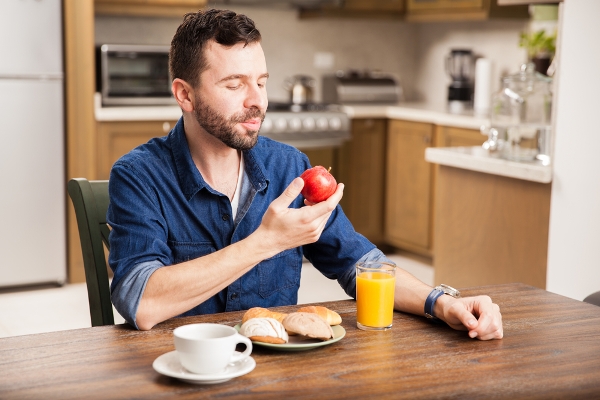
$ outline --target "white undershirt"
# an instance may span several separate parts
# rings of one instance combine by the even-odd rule
[[[239,167],[238,178],[235,191],[233,197],[231,201],[232,215],[232,220],[236,221],[235,220],[237,213],[238,208],[241,189],[242,180],[244,173],[244,165],[243,154],[240,154],[240,162]]]

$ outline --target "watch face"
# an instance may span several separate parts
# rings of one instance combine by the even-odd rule
[[[438,286],[440,290],[444,291],[444,293],[456,298],[460,297],[460,292],[456,289],[450,286],[443,284],[441,284]]]

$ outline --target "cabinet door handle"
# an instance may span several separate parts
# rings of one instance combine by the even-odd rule
[[[428,144],[431,143],[431,138],[428,136],[426,135],[422,137],[424,143]]]

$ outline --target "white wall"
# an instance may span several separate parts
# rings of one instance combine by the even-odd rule
[[[296,74],[307,74],[319,80],[315,93],[315,100],[321,100],[321,89],[320,76],[325,73],[332,73],[340,69],[377,69],[393,75],[402,82],[407,96],[411,97],[414,90],[413,77],[415,73],[415,31],[411,25],[400,21],[392,20],[360,19],[298,19],[296,10],[230,6],[233,10],[247,15],[254,20],[263,37],[262,44],[266,56],[270,77],[267,89],[270,100],[289,100],[289,95],[283,84],[285,79]],[[169,44],[182,18],[149,18],[97,16],[95,20],[95,44],[108,43]],[[334,64],[332,68],[324,70],[314,68],[314,55],[318,52],[328,52],[334,54]]]
[[[445,71],[444,59],[452,48],[465,48],[472,49],[477,56],[485,57],[491,59],[493,63],[493,84],[492,88],[494,92],[500,89],[500,77],[518,72],[521,64],[527,60],[526,50],[519,47],[519,33],[528,29],[528,20],[496,20],[494,21],[433,23],[415,24],[418,40],[416,44],[418,71],[415,84],[417,91],[415,95],[416,99],[424,101],[429,104],[435,109],[444,109],[447,102],[447,90],[450,80]]]
[[[394,75],[401,82],[407,100],[424,101],[442,110],[445,106],[449,80],[444,70],[444,58],[452,47],[469,47],[482,56],[491,58],[496,65],[494,81],[499,82],[500,75],[516,72],[525,58],[525,50],[518,47],[519,33],[527,28],[527,22],[523,20],[439,23],[409,23],[397,20],[324,18],[308,19],[298,19],[296,11],[285,9],[267,9],[256,7],[230,6],[234,11],[246,14],[255,21],[263,37],[263,44],[271,77],[267,86],[270,100],[285,100],[289,97],[283,86],[284,79],[294,74],[307,74],[319,79],[322,74],[348,68],[361,69],[377,69]],[[97,16],[95,22],[95,44],[108,43],[162,44],[168,45],[182,18],[149,18]],[[334,66],[326,70],[316,69],[313,65],[315,52],[331,52],[334,56]],[[315,100],[321,100],[320,83],[315,94]]]
[[[562,6],[561,27],[559,31],[560,59],[556,96],[554,171],[552,191],[547,279],[547,290],[580,300],[590,293],[600,290],[600,135],[598,127],[600,107],[600,47],[597,43],[600,33],[598,18],[600,14],[600,0],[565,0]]]

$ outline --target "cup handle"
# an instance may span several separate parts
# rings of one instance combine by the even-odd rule
[[[233,363],[240,361],[250,356],[250,355],[252,351],[252,343],[249,338],[246,337],[238,333],[238,342],[236,343],[243,343],[247,346],[246,347],[245,351],[242,353],[234,353],[232,357],[230,362]]]

